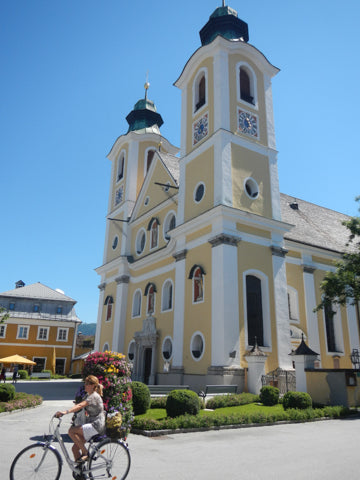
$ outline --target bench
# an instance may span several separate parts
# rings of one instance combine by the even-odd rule
[[[190,386],[186,385],[148,385],[149,390],[151,395],[167,395],[173,390],[185,389],[188,390]]]
[[[46,378],[50,379],[51,377],[51,376],[50,372],[33,372],[30,378]]]
[[[238,386],[236,385],[206,385],[205,390],[206,391],[201,391],[197,394],[201,397],[205,399],[207,395],[211,395],[232,394],[236,394]]]

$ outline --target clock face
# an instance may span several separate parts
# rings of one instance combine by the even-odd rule
[[[206,114],[203,116],[197,121],[193,124],[193,143],[194,145],[208,135],[208,114]]]
[[[239,110],[238,113],[238,127],[240,131],[241,132],[251,136],[258,137],[258,133],[257,118],[256,116],[250,113],[245,111]]]

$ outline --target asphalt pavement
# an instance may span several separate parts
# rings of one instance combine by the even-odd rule
[[[242,478],[249,480],[318,480],[359,479],[360,457],[358,453],[360,441],[360,419],[356,419],[334,420],[297,424],[287,424],[169,435],[152,438],[130,434],[128,440],[132,461],[128,480],[158,479],[185,480],[202,479],[206,480]],[[0,480],[8,480],[10,465],[17,452],[30,443],[41,440],[42,434],[47,431],[50,418],[57,410],[70,408],[73,397],[68,398],[73,388],[77,389],[76,381],[70,386],[63,383],[60,399],[45,400],[41,406],[29,410],[0,414]],[[65,463],[60,480],[72,480],[72,474]],[[46,395],[51,395],[58,387],[53,384],[58,382],[48,382]],[[63,420],[63,431],[65,434],[70,424],[70,415]],[[70,451],[71,443],[67,441],[66,446]]]

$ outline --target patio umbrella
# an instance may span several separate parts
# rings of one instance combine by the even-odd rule
[[[17,354],[11,356],[2,358],[0,359],[0,363],[26,364],[29,365],[36,365],[36,362],[34,362],[28,359]]]

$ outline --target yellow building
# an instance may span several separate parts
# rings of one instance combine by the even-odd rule
[[[75,352],[76,334],[78,326],[81,322],[77,316],[74,308],[76,301],[67,296],[60,290],[54,290],[40,283],[25,285],[22,281],[16,282],[16,288],[0,294],[0,305],[9,311],[10,316],[5,323],[0,324],[0,358],[18,354],[36,362],[32,372],[40,372],[44,369],[53,371],[59,374],[66,374],[70,373],[71,363]]]
[[[250,375],[260,375],[279,369],[293,371],[291,352],[300,344],[302,333],[310,348],[319,354],[317,366],[324,368],[351,368],[350,351],[359,347],[359,331],[354,307],[341,308],[333,318],[312,311],[320,301],[319,284],[334,260],[339,258],[347,239],[346,229],[340,223],[346,216],[279,193],[272,92],[272,81],[278,71],[259,50],[249,43],[248,27],[230,7],[223,6],[216,9],[200,32],[201,45],[189,59],[175,84],[182,96],[181,146],[179,150],[160,134],[162,118],[147,96],[147,83],[144,99],[139,100],[127,118],[129,131],[117,139],[108,156],[112,167],[103,263],[96,271],[101,277],[99,307],[95,349],[123,351],[134,364],[134,378],[150,384],[186,384],[198,389],[207,384],[237,383],[240,390],[247,389]],[[248,368],[252,361],[248,354],[256,343],[264,354],[260,370]]]

